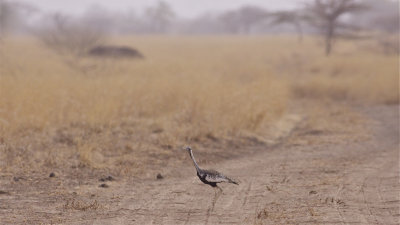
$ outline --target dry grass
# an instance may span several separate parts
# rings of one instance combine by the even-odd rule
[[[389,104],[399,104],[399,66],[398,55],[385,55],[370,51],[370,47],[379,44],[371,41],[361,41],[358,43],[342,41],[338,43],[335,54],[329,57],[323,57],[313,49],[300,51],[286,58],[286,61],[290,61],[295,64],[289,67],[288,72],[292,85],[292,89],[294,96],[304,98],[330,99],[337,100],[348,100],[360,103]]]
[[[325,98],[374,103],[398,103],[398,60],[393,56],[371,54],[351,43],[340,44],[332,57],[326,59],[314,39],[306,39],[303,44],[297,43],[293,37],[132,37],[114,39],[115,43],[137,47],[145,56],[146,60],[122,60],[79,58],[58,55],[31,39],[18,38],[6,41],[1,47],[0,86],[0,150],[1,170],[41,168],[83,167],[114,170],[122,173],[145,174],[148,168],[174,164],[174,159],[184,159],[186,154],[175,154],[178,147],[188,144],[198,146],[242,146],[267,135],[287,111],[291,93],[298,98]]]
[[[142,121],[158,124],[163,129],[183,130],[178,136],[182,135],[192,137],[199,133],[206,133],[210,132],[225,133],[235,132],[244,129],[254,131],[264,122],[275,118],[284,111],[287,90],[284,85],[270,74],[263,63],[263,50],[258,48],[258,44],[244,41],[245,46],[238,48],[239,40],[226,43],[222,40],[204,40],[199,39],[189,40],[139,39],[133,43],[143,49],[148,58],[143,61],[99,61],[87,60],[83,62],[94,68],[89,74],[83,75],[65,66],[59,56],[40,48],[29,41],[12,43],[4,50],[7,60],[1,80],[1,91],[0,107],[4,110],[0,112],[2,134],[28,128],[43,129],[71,124],[106,125]],[[221,44],[215,52],[210,51],[210,46]],[[21,55],[21,51],[28,52]]]
[[[168,38],[145,37],[114,40],[118,43],[132,45],[139,48],[146,56],[146,60],[107,60],[83,58],[78,59],[57,55],[29,39],[9,40],[2,50],[3,60],[0,88],[0,134],[12,148],[21,145],[28,145],[32,148],[50,148],[54,149],[68,147],[76,149],[81,165],[88,165],[96,168],[112,164],[124,164],[124,154],[135,152],[135,157],[143,157],[157,147],[167,149],[157,153],[170,158],[172,149],[204,139],[216,141],[251,134],[262,133],[271,123],[285,112],[288,90],[286,84],[269,72],[265,53],[268,39],[228,38]],[[121,155],[117,162],[101,156],[97,153],[103,150]],[[58,153],[48,163],[54,165],[60,165]],[[132,167],[139,167],[147,162],[135,159]],[[28,136],[36,140],[34,145],[30,140],[22,141]],[[45,138],[38,134],[43,133]]]

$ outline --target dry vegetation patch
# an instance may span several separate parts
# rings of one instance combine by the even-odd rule
[[[338,47],[337,53],[328,57],[321,57],[317,53],[310,51],[306,54],[300,53],[294,55],[288,58],[297,63],[293,68],[297,68],[300,73],[296,73],[294,70],[289,71],[292,82],[292,92],[295,97],[317,99],[330,99],[342,101],[351,101],[364,104],[366,103],[381,104],[399,104],[399,74],[398,55],[386,55],[377,53],[361,46],[373,46],[377,43],[370,41],[364,41],[360,43],[348,42],[341,43]],[[297,76],[294,79],[293,75]]]
[[[85,168],[112,171],[116,173],[152,176],[158,173],[160,166],[173,167],[178,162],[186,159],[186,154],[181,154],[177,149],[189,144],[199,149],[199,155],[212,154],[211,161],[242,154],[239,147],[268,144],[289,132],[302,116],[289,116],[288,105],[292,105],[291,100],[310,99],[335,105],[336,100],[353,101],[364,103],[383,103],[392,104],[398,102],[398,67],[396,57],[373,54],[349,42],[338,45],[335,54],[328,58],[324,57],[313,38],[306,38],[302,44],[289,37],[138,37],[116,38],[112,43],[137,48],[147,57],[143,60],[89,58],[58,55],[31,39],[22,38],[5,41],[1,49],[0,100],[0,170],[11,171],[51,168]],[[311,106],[297,104],[298,108],[309,107],[303,112],[307,121],[318,121],[307,125],[312,132],[342,129],[338,124],[343,122],[323,123],[334,113],[318,104]],[[345,115],[339,118],[354,118],[334,107],[337,113]],[[234,151],[224,151],[228,146]]]
[[[147,56],[145,60],[105,59],[79,58],[79,64],[90,69],[83,72],[70,67],[68,61],[70,56],[57,55],[30,39],[9,40],[3,48],[2,57],[6,58],[1,76],[0,115],[0,130],[3,142],[3,151],[9,152],[4,157],[9,161],[8,166],[21,163],[14,160],[20,160],[25,162],[26,167],[39,167],[44,164],[58,167],[64,165],[97,168],[117,167],[121,171],[141,174],[145,168],[161,164],[163,160],[171,158],[178,147],[188,144],[203,146],[207,143],[217,146],[226,143],[239,144],[252,143],[251,135],[262,135],[270,125],[285,113],[288,92],[287,85],[268,71],[267,58],[268,39],[258,38],[165,38],[148,37],[119,39],[115,43],[137,46]],[[19,148],[26,155],[26,151],[32,152],[29,158],[19,159],[15,155]]]

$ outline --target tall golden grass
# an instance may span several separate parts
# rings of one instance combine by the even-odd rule
[[[23,40],[13,41],[4,46],[3,55],[6,59],[1,76],[0,121],[2,134],[13,132],[27,128],[44,129],[78,123],[92,125],[101,125],[114,124],[132,121],[155,124],[175,137],[186,139],[210,133],[214,135],[227,135],[243,130],[254,132],[262,126],[281,115],[285,108],[288,90],[286,85],[272,74],[268,69],[266,54],[267,39],[256,39],[252,41],[245,38],[234,39],[228,38],[159,38],[151,37],[116,40],[120,43],[130,44],[140,49],[146,56],[146,60],[111,60],[79,59],[80,66],[89,68],[89,72],[83,73],[65,64],[67,59],[41,47],[32,40]]]
[[[174,154],[171,150],[187,144],[206,145],[211,142],[218,145],[231,144],[236,141],[251,140],[271,134],[271,129],[288,110],[288,105],[300,98],[313,100],[323,98],[371,104],[398,104],[398,56],[388,56],[372,53],[353,42],[339,42],[332,56],[327,59],[315,38],[306,38],[303,43],[298,43],[294,37],[285,36],[267,37],[263,36],[253,37],[144,37],[123,37],[112,39],[112,43],[133,46],[145,55],[145,60],[77,58],[67,55],[59,55],[30,38],[16,38],[7,40],[0,46],[0,145],[0,160],[7,163],[7,167],[13,165],[62,167],[68,158],[69,165],[79,163],[95,168],[118,167],[120,172],[143,174],[152,164],[165,165]]]
[[[323,57],[321,52],[322,46],[318,46],[315,39],[308,39],[304,44],[292,49],[291,53],[287,52],[276,64],[281,73],[288,77],[292,92],[296,97],[316,99],[326,98],[336,100],[352,101],[363,104],[399,104],[399,59],[397,54],[388,55],[375,51],[371,51],[380,44],[372,40],[356,41],[346,41],[342,40],[338,42],[333,54],[329,57]]]

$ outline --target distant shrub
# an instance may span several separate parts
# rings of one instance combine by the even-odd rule
[[[124,46],[95,46],[88,51],[89,56],[108,57],[119,57],[138,58],[143,58],[143,55],[137,50],[130,47]]]
[[[59,14],[56,14],[49,17],[48,24],[41,29],[36,31],[36,36],[44,45],[53,50],[59,53],[64,54],[79,56],[84,55],[87,51],[95,46],[100,44],[104,42],[105,34],[99,30],[94,29],[84,24],[80,24],[72,21],[67,17]]]

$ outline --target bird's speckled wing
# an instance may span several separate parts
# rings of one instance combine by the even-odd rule
[[[224,182],[234,183],[237,184],[236,182],[222,174],[214,170],[203,170],[203,171],[205,175],[205,180],[209,182],[213,182],[217,183]]]

